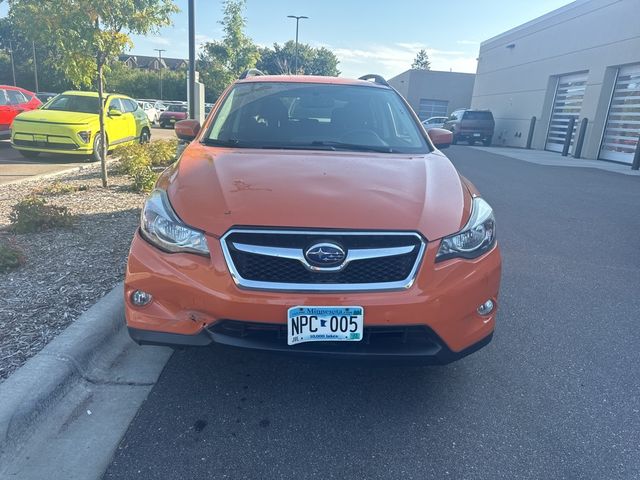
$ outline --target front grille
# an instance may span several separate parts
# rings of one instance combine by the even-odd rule
[[[222,245],[228,265],[238,285],[249,288],[292,290],[366,290],[404,288],[411,284],[424,250],[424,242],[418,234],[401,232],[360,232],[326,231],[299,232],[286,230],[276,231],[254,230],[232,230],[222,238]],[[320,271],[312,269],[302,255],[310,246],[323,242],[329,242],[340,246],[347,254],[368,251],[373,252],[403,249],[410,251],[399,254],[369,258],[358,258],[348,261],[336,271]],[[289,258],[272,252],[268,253],[242,250],[239,245],[247,245],[265,250],[271,249],[285,249],[299,253],[299,258]]]
[[[17,146],[22,146],[32,148],[42,148],[56,150],[74,150],[79,149],[77,145],[62,143],[34,141],[16,139],[12,142]]]

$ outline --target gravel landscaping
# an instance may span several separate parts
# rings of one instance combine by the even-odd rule
[[[107,189],[101,187],[99,164],[92,164],[80,170],[50,178],[0,186],[0,238],[15,244],[24,254],[24,265],[15,270],[0,275],[0,382],[35,354],[83,312],[113,288],[123,277],[129,245],[137,227],[139,214],[145,195],[131,192],[129,179],[111,170],[110,185]],[[73,217],[73,225],[69,228],[59,228],[36,233],[14,234],[9,231],[9,216],[13,205],[35,191],[50,204],[67,207]],[[46,193],[53,185],[64,185],[64,189],[57,188],[55,193]]]

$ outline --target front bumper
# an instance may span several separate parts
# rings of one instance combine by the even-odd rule
[[[472,260],[456,259],[435,263],[435,256],[439,245],[437,241],[428,243],[414,283],[410,288],[394,291],[322,293],[245,290],[237,287],[227,268],[218,238],[207,236],[211,258],[190,254],[173,254],[162,252],[136,234],[130,252],[125,282],[125,310],[127,322],[132,338],[140,343],[171,345],[206,345],[215,343],[254,349],[330,355],[340,357],[389,356],[432,358],[435,363],[447,363],[474,351],[488,343],[494,330],[496,309],[486,316],[478,315],[477,308],[489,298],[497,303],[500,280],[501,260],[497,245],[482,257]],[[426,332],[424,345],[374,345],[358,342],[345,344],[309,343],[288,347],[285,336],[277,341],[245,335],[235,336],[218,328],[224,322],[232,321],[265,327],[286,325],[287,309],[297,305],[357,305],[365,307],[365,329],[421,328]],[[153,301],[144,307],[133,306],[130,297],[135,290],[142,290],[153,295]]]
[[[490,343],[493,332],[474,344],[459,352],[452,351],[433,331],[425,327],[405,327],[379,328],[371,327],[365,328],[363,341],[355,343],[339,342],[310,342],[288,347],[286,337],[286,326],[281,324],[264,324],[223,320],[195,335],[184,335],[129,328],[129,335],[137,344],[178,347],[197,347],[213,345],[291,355],[318,357],[329,357],[337,359],[417,361],[422,364],[446,364],[460,359],[476,351]],[[236,324],[232,329],[228,324]]]

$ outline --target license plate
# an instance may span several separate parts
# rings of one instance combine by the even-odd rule
[[[47,141],[47,136],[45,135],[36,135],[38,134],[34,135],[34,141],[40,143],[46,143]]]
[[[479,137],[482,135],[478,133],[474,133],[473,136],[475,137]]]
[[[169,120],[171,124],[172,123],[175,123],[176,121],[177,120],[173,118]]]
[[[359,306],[297,306],[288,309],[288,345],[293,345],[305,342],[328,341],[361,341],[363,336],[364,310]]]

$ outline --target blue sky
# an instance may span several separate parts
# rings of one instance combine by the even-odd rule
[[[457,0],[449,1],[423,0],[384,1],[376,0],[247,0],[245,15],[247,22],[246,32],[258,45],[270,45],[275,42],[282,43],[295,37],[295,21],[285,17],[289,15],[305,15],[311,18],[300,22],[300,41],[316,46],[325,46],[334,52],[340,60],[339,68],[343,76],[356,77],[368,73],[378,73],[389,78],[409,68],[418,50],[425,48],[429,54],[433,70],[449,70],[475,73],[479,42],[569,3],[565,0]],[[174,17],[174,26],[162,29],[158,36],[134,37],[133,54],[156,55],[154,48],[165,48],[164,56],[184,58],[188,57],[187,36],[187,0],[176,0],[182,11]],[[221,37],[222,2],[218,0],[196,0],[196,18],[197,44]],[[6,5],[0,8],[0,15],[6,14]]]

